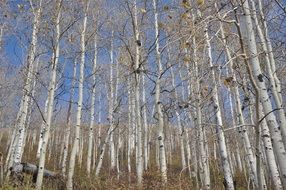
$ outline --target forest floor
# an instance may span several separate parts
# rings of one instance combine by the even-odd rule
[[[109,170],[109,163],[108,154],[106,153],[100,175],[97,179],[93,176],[95,171],[92,171],[90,177],[87,176],[85,159],[83,159],[81,164],[77,162],[74,179],[74,190],[113,190],[138,189],[136,182],[135,156],[132,157],[132,170],[131,174],[128,174],[127,167],[127,159],[124,158],[125,154],[121,156],[120,170],[120,175],[118,176],[116,171]],[[143,189],[150,190],[181,190],[179,189],[188,190],[196,190],[199,182],[195,177],[190,178],[188,169],[182,170],[180,158],[180,153],[172,153],[172,161],[168,163],[168,183],[164,185],[161,181],[161,177],[156,164],[155,156],[150,158],[150,162],[149,169],[144,172],[143,181]],[[60,176],[59,158],[61,153],[56,147],[52,152],[46,163],[46,169],[53,171],[59,174],[55,179],[44,179],[44,190],[64,190],[66,180]],[[33,182],[33,176],[29,175],[23,175],[23,179],[21,181],[11,180],[13,179],[6,180],[0,189],[7,190],[31,190],[35,188],[35,184]],[[216,161],[209,159],[210,167],[212,190],[219,190],[224,189],[223,178]],[[28,141],[26,144],[22,161],[25,162],[37,165],[38,161],[36,157],[37,146]],[[236,188],[238,190],[248,189],[247,177],[241,173],[234,176]],[[4,161],[5,161],[8,148],[7,138],[4,135],[0,143],[0,152],[2,152],[4,156]]]

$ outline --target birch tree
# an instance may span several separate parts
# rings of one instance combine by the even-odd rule
[[[220,153],[220,155],[222,162],[223,171],[226,185],[226,189],[234,189],[233,179],[229,162],[228,157],[225,139],[224,133],[222,128],[223,126],[222,118],[221,113],[221,109],[219,104],[218,89],[216,83],[214,83],[213,96],[214,105],[214,109],[216,113],[217,124],[216,131],[218,137],[218,141]],[[212,60],[212,53],[209,35],[208,34],[208,30],[206,27],[205,31],[207,50],[208,48],[208,57],[210,68],[214,68],[214,66]],[[212,78],[214,82],[215,80],[216,82],[214,69],[212,69]]]
[[[269,48],[272,50],[271,42],[267,42],[270,44],[267,46],[266,36],[263,33],[262,28],[261,28],[258,20],[254,1],[252,0],[251,0],[252,8],[253,12],[254,12],[253,16],[257,30],[258,35],[261,41],[263,51],[265,54],[264,59],[265,57],[266,67],[267,73],[270,80],[270,82],[274,99],[275,102],[278,115],[277,114],[278,123],[279,123],[281,127],[280,127],[283,140],[284,146],[286,145],[286,121],[284,112],[282,106],[282,100],[280,95],[281,91],[281,87],[280,82],[275,73],[276,73],[275,68],[275,62],[273,57],[273,53],[272,51],[270,52]],[[265,21],[264,21],[263,21],[265,34],[266,32],[267,34],[267,25],[265,25]],[[265,20],[265,19],[262,11],[260,7],[260,13],[263,19],[264,20]],[[259,1],[259,7],[263,6],[262,5],[261,1]],[[270,60],[272,60],[272,64],[271,62]]]
[[[80,131],[82,112],[83,92],[84,75],[85,59],[85,49],[86,51],[85,43],[85,39],[87,24],[89,1],[85,1],[84,4],[84,16],[82,25],[81,38],[81,50],[80,69],[79,82],[79,87],[77,109],[76,121],[75,132],[75,137],[72,148],[69,164],[68,176],[67,181],[67,188],[68,190],[72,190],[73,188],[73,180],[75,165],[75,161],[79,148],[80,135]]]
[[[158,68],[157,75],[155,93],[155,101],[158,120],[158,127],[157,138],[159,146],[159,155],[160,169],[162,177],[162,181],[165,183],[167,182],[167,174],[166,155],[165,150],[164,123],[164,118],[162,110],[162,103],[160,99],[161,84],[162,70],[161,58],[159,42],[159,34],[158,19],[157,4],[156,0],[153,0],[154,17],[155,31],[156,36],[155,37],[156,52],[157,70]]]
[[[42,145],[40,153],[39,166],[36,185],[37,189],[41,189],[42,188],[42,184],[44,172],[45,163],[46,155],[46,151],[50,135],[50,131],[53,112],[54,100],[54,96],[56,88],[56,84],[57,70],[58,63],[60,51],[60,24],[61,12],[62,2],[63,1],[59,0],[56,6],[58,10],[57,12],[56,23],[55,22],[56,28],[56,34],[55,45],[56,45],[52,58],[52,68],[51,72],[49,88],[48,93],[48,98],[47,102],[48,102],[46,119],[45,124],[45,126],[43,130],[43,136]]]
[[[134,84],[135,104],[135,108],[136,128],[136,166],[137,178],[137,182],[140,188],[142,186],[143,174],[143,163],[142,142],[142,128],[141,124],[140,107],[140,82],[139,84],[140,78],[140,59],[141,51],[140,51],[142,44],[140,37],[140,33],[138,23],[138,17],[137,2],[138,1],[134,0],[133,7],[133,14],[134,14],[132,18],[133,31],[136,45],[135,46],[135,53],[134,74]]]
[[[0,179],[6,171],[7,178],[2,188],[18,187],[44,189],[114,189],[122,187],[141,189],[283,189],[286,183],[285,144],[285,91],[284,87],[285,63],[285,37],[283,33],[286,26],[282,2],[256,1],[252,0],[215,2],[199,0],[167,1],[148,0],[100,1],[57,1],[47,4],[40,1],[4,1],[0,5],[0,143]],[[1,159],[6,160],[4,167]]]
[[[232,88],[234,91],[234,97],[236,108],[236,114],[238,119],[237,124],[243,126],[239,128],[239,132],[241,135],[247,154],[247,158],[249,166],[249,173],[251,176],[252,181],[257,184],[257,174],[255,166],[255,160],[248,134],[248,130],[245,125],[245,121],[244,116],[242,112],[242,105],[241,105],[239,89],[237,84],[234,84]],[[231,52],[227,44],[226,37],[224,29],[222,22],[220,22],[220,27],[221,37],[224,44],[224,47],[226,54],[229,66],[230,76],[231,76],[234,83],[238,82],[237,81],[237,78],[235,73],[234,72],[233,68],[234,64],[233,63],[233,59],[231,55]]]
[[[67,118],[65,134],[64,140],[64,144],[62,161],[61,168],[62,166],[62,171],[61,171],[63,176],[66,177],[66,169],[68,153],[70,139],[71,129],[71,124],[72,104],[74,97],[74,91],[76,79],[77,67],[77,63],[78,62],[74,61],[73,70],[73,74],[71,88],[69,102],[67,113]]]
[[[113,41],[114,31],[112,31],[111,43],[110,52],[110,82],[109,101],[109,107],[108,116],[110,127],[110,137],[109,141],[110,153],[110,159],[111,169],[114,170],[116,165],[115,158],[115,154],[114,135],[114,120],[113,116],[114,108],[114,77],[113,73],[114,59],[114,48]]]
[[[93,144],[93,138],[94,134],[93,132],[95,116],[94,117],[95,111],[95,100],[96,82],[96,78],[97,60],[97,37],[95,33],[94,42],[94,50],[93,67],[93,71],[92,83],[91,102],[91,106],[90,117],[89,136],[88,148],[87,163],[87,172],[89,176],[90,174],[91,163],[92,155],[92,146],[96,146],[94,145]]]
[[[42,0],[41,2],[40,0],[38,9],[32,8],[34,10],[33,15],[34,13],[33,27],[31,41],[28,58],[27,61],[27,75],[23,89],[23,94],[16,123],[16,127],[17,133],[16,131],[15,136],[13,141],[13,145],[11,146],[12,152],[8,167],[9,168],[13,165],[17,164],[21,162],[22,155],[24,142],[24,138],[26,133],[25,123],[27,118],[30,97],[29,94],[31,91],[32,79],[36,57],[36,52],[38,36],[39,27],[41,14],[42,14]]]
[[[253,28],[252,18],[251,18],[249,5],[248,0],[242,4],[245,15],[246,29],[248,33],[246,37],[246,43],[248,47],[248,53],[250,64],[251,69],[252,67],[252,73],[256,81],[261,95],[260,100],[262,104],[264,112],[267,114],[266,118],[267,124],[268,124],[273,141],[273,147],[279,164],[282,183],[285,184],[286,176],[285,171],[286,173],[286,165],[284,161],[286,158],[285,148],[282,139],[278,124],[275,116],[273,110],[267,90],[262,72],[260,66],[259,60],[257,56],[258,52],[257,51],[257,47],[255,41],[255,32]]]

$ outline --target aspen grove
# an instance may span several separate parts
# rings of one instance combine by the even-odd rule
[[[65,189],[69,190],[86,189],[225,189],[286,190],[286,2],[282,0],[47,0],[0,0],[0,189]]]

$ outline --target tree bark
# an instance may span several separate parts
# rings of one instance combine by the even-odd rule
[[[42,184],[44,172],[46,153],[48,143],[50,135],[50,130],[53,112],[54,102],[54,96],[56,88],[56,82],[57,70],[58,62],[60,51],[60,25],[61,11],[62,1],[60,0],[57,3],[57,8],[58,8],[57,12],[56,27],[56,34],[55,45],[56,45],[52,58],[52,68],[51,72],[49,88],[48,93],[48,105],[46,118],[45,127],[43,131],[43,138],[42,145],[40,153],[39,166],[38,175],[37,173],[36,189],[40,189],[42,188]]]
[[[224,30],[222,23],[220,21],[220,26],[221,36],[224,44],[224,48],[226,53],[227,59],[229,63],[229,68],[230,74],[233,79],[234,85],[232,88],[234,92],[234,98],[236,105],[236,112],[238,120],[238,125],[242,125],[243,126],[239,128],[239,132],[241,135],[243,143],[244,144],[247,156],[247,160],[250,167],[249,168],[249,173],[252,181],[256,184],[257,184],[257,175],[255,159],[252,148],[252,146],[249,139],[248,132],[247,128],[245,126],[245,122],[242,110],[242,107],[240,99],[240,95],[238,87],[236,83],[237,83],[237,79],[236,75],[233,70],[233,59],[232,59],[230,51],[228,47]]]
[[[167,181],[167,171],[166,158],[165,147],[164,122],[164,118],[162,110],[162,103],[160,99],[161,82],[162,72],[161,56],[159,44],[159,37],[158,18],[157,5],[156,0],[153,0],[153,4],[155,23],[155,31],[156,37],[155,35],[156,54],[157,68],[158,68],[157,72],[157,76],[155,94],[155,101],[157,113],[158,118],[159,122],[157,134],[157,138],[159,145],[159,152],[160,168],[162,179],[162,180],[165,184]]]
[[[94,124],[95,118],[94,113],[95,115],[95,101],[96,83],[96,78],[97,60],[97,38],[95,33],[94,42],[94,50],[93,67],[93,71],[92,84],[91,101],[90,121],[89,132],[88,148],[87,161],[87,173],[90,178],[91,162],[92,158],[92,154],[93,138],[94,134],[93,129],[94,131]]]
[[[134,0],[134,6],[133,4],[134,10],[134,16],[133,21],[134,35],[136,44],[135,49],[135,81],[134,85],[135,97],[135,108],[136,128],[136,145],[135,143],[136,149],[136,162],[137,182],[140,189],[142,187],[143,177],[143,161],[142,140],[142,126],[141,122],[140,105],[140,58],[141,52],[140,47],[141,49],[142,44],[140,40],[140,33],[138,23],[138,15],[137,4],[136,0]]]
[[[222,163],[223,170],[225,183],[225,188],[231,190],[235,189],[234,188],[233,179],[230,164],[228,158],[227,150],[224,133],[223,130],[223,124],[222,120],[221,109],[219,104],[218,89],[216,82],[214,82],[213,93],[214,109],[216,113],[216,118],[217,122],[216,129],[220,154],[220,158]],[[212,77],[213,81],[216,81],[215,75],[213,62],[212,61],[212,53],[209,35],[208,34],[208,30],[206,26],[205,33],[206,41],[207,45],[208,53],[209,64],[212,69],[211,74],[212,72]]]
[[[66,169],[68,152],[69,146],[71,130],[71,120],[72,108],[72,104],[74,97],[74,92],[76,79],[77,67],[77,63],[78,62],[74,61],[73,70],[73,75],[71,87],[69,102],[67,113],[67,120],[65,132],[64,141],[64,145],[62,162],[61,166],[62,170],[62,176],[66,177]]]
[[[267,124],[268,124],[273,141],[273,146],[278,162],[281,176],[282,184],[286,186],[286,156],[285,147],[281,135],[281,131],[279,130],[279,126],[276,120],[271,103],[267,90],[265,82],[265,78],[262,73],[259,60],[257,56],[258,54],[256,45],[255,41],[255,35],[252,22],[248,0],[245,0],[242,5],[244,10],[246,26],[246,30],[248,34],[246,37],[246,43],[248,47],[248,55],[250,62],[250,66],[252,70],[252,74],[255,79],[259,89],[260,95],[260,100],[263,107],[263,111],[267,114],[266,118]]]
[[[76,156],[78,152],[79,147],[80,135],[80,129],[82,112],[83,94],[84,73],[85,57],[85,48],[86,50],[85,43],[85,39],[87,24],[87,19],[88,15],[87,13],[89,5],[89,1],[87,1],[85,5],[84,15],[82,28],[81,35],[81,57],[80,68],[79,83],[78,100],[77,113],[75,131],[75,137],[72,148],[69,165],[68,175],[67,184],[67,188],[68,190],[72,190],[73,188],[73,178],[75,166],[75,162]]]
[[[110,54],[110,85],[109,100],[109,108],[108,115],[109,123],[111,128],[110,141],[109,139],[110,154],[110,158],[111,170],[114,170],[116,165],[115,158],[115,154],[114,135],[114,130],[113,132],[114,124],[113,114],[114,110],[114,85],[113,72],[114,58],[113,54],[114,49],[113,40],[113,30],[112,33],[111,45]]]
[[[12,152],[8,167],[9,168],[14,164],[20,163],[21,161],[23,149],[24,141],[24,139],[26,131],[25,125],[27,117],[29,107],[30,97],[32,82],[34,68],[34,64],[36,59],[36,51],[38,38],[37,36],[39,29],[40,19],[42,11],[42,6],[41,8],[42,1],[40,1],[38,10],[32,13],[34,13],[34,18],[33,25],[32,38],[29,51],[27,67],[27,76],[24,84],[23,91],[23,95],[16,123],[16,126],[17,132],[16,132],[12,148]]]

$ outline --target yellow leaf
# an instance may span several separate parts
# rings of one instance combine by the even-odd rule
[[[163,27],[164,29],[164,24],[161,22],[159,22],[158,25],[158,27],[162,29]]]
[[[200,6],[204,5],[204,0],[197,0],[197,4]]]
[[[184,62],[189,63],[191,60],[189,56],[185,56],[183,59]]]
[[[146,13],[147,11],[145,9],[141,8],[140,10],[142,13]]]
[[[189,2],[187,1],[189,0],[183,0],[182,2],[182,6],[187,9],[190,9],[191,7]]]
[[[184,19],[188,19],[189,17],[188,13],[184,12],[186,13],[184,13],[180,16]]]
[[[231,84],[232,82],[233,84],[233,77],[232,76],[230,77],[225,78],[223,82],[224,82],[225,86],[230,86]]]

